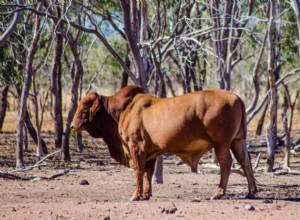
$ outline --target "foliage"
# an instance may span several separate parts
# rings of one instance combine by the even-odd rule
[[[16,74],[15,66],[16,66],[15,60],[9,55],[7,47],[0,47],[0,86],[9,85],[13,83],[17,83],[21,80],[20,79]]]

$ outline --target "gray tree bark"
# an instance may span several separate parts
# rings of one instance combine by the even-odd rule
[[[266,131],[267,145],[267,155],[268,153],[267,162],[267,172],[273,172],[274,168],[275,158],[276,138],[277,134],[276,135],[277,129],[276,130],[277,118],[277,91],[275,83],[274,68],[275,68],[274,57],[274,45],[273,40],[274,42],[273,33],[274,35],[273,28],[274,24],[275,2],[274,0],[269,1],[269,15],[268,20],[269,18],[268,25],[268,77],[269,85],[271,90],[270,97],[270,103],[268,113],[269,118]]]
[[[0,133],[2,130],[2,128],[6,112],[7,104],[7,97],[9,86],[3,86],[1,87],[0,88]]]
[[[53,66],[52,71],[51,86],[53,101],[53,106],[54,128],[54,134],[55,146],[56,148],[60,148],[62,144],[63,128],[62,104],[62,91],[61,84],[62,66],[61,62],[62,52],[63,37],[61,33],[59,33],[61,30],[60,25],[57,29],[60,31],[56,31],[54,34],[55,41],[54,54],[52,66]],[[60,15],[60,11],[59,7],[57,7],[58,15]],[[53,29],[56,29],[54,26]]]

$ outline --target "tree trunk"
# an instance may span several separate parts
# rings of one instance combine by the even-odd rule
[[[260,51],[253,70],[252,75],[253,82],[255,91],[255,93],[252,99],[250,106],[246,109],[246,113],[248,114],[254,110],[257,104],[257,103],[259,96],[260,88],[259,75],[259,71],[260,65],[265,48],[266,40],[267,42],[268,32],[266,32],[262,44],[261,42],[261,46]]]
[[[34,109],[35,119],[37,138],[37,149],[36,153],[38,158],[40,159],[42,156],[42,142],[41,131],[41,127],[39,115],[39,110],[36,87],[35,83],[35,73],[33,73],[32,76],[32,85],[34,97]]]
[[[27,130],[28,130],[25,125],[24,127],[23,142],[24,146],[24,150],[28,150],[28,134]]]
[[[25,121],[26,111],[26,105],[29,92],[32,79],[31,79],[33,71],[33,65],[34,55],[36,51],[37,47],[37,45],[40,35],[41,30],[40,27],[40,17],[36,15],[35,27],[34,34],[31,45],[29,49],[28,54],[26,60],[25,74],[21,97],[20,102],[18,114],[17,131],[17,136],[16,157],[16,167],[24,167],[23,152],[23,129]],[[40,11],[43,5],[44,4],[40,3],[38,5],[38,11]]]
[[[255,134],[260,136],[262,132],[263,127],[266,114],[266,113],[268,109],[269,103],[267,102],[260,118],[258,121],[256,132],[257,133]]]
[[[282,115],[282,121],[283,123],[286,136],[285,152],[284,161],[284,168],[288,168],[290,165],[290,158],[291,140],[290,131],[289,129],[287,115],[286,115],[288,107],[288,99],[285,95],[284,99],[284,103],[283,110],[281,117]]]
[[[210,14],[212,22],[213,32],[213,36],[215,55],[215,59],[217,71],[217,77],[219,88],[224,89],[225,87],[225,80],[223,74],[224,67],[222,63],[222,55],[221,36],[221,32],[220,15],[219,10],[220,12],[219,6],[219,2],[217,1],[210,1]]]
[[[161,156],[157,157],[156,162],[154,173],[152,179],[152,183],[161,184],[163,184],[163,155],[159,155]]]
[[[295,13],[297,22],[298,34],[298,55],[300,59],[300,4],[299,0],[292,0],[291,3],[293,9]]]
[[[137,12],[137,6],[135,1],[120,0],[120,2],[123,14],[124,29],[126,37],[133,59],[133,64],[138,75],[140,85],[146,93],[148,93],[147,78],[146,68],[144,65],[143,59],[142,59],[138,45],[138,41],[139,39],[137,35],[138,31],[134,31],[137,29],[138,25],[136,20],[138,16],[134,16]],[[143,24],[146,25],[148,24]]]
[[[2,128],[6,112],[7,102],[7,97],[9,86],[2,86],[4,87],[0,87],[0,133],[2,130]]]
[[[74,40],[69,38],[69,44],[71,48],[74,58],[74,63],[72,67],[71,73],[72,81],[71,95],[72,95],[71,99],[71,103],[66,123],[63,137],[62,152],[62,159],[66,162],[72,161],[71,160],[71,159],[69,147],[69,141],[71,129],[70,130],[71,122],[72,120],[76,111],[78,99],[78,93],[79,83],[82,73],[83,75],[83,70],[79,49],[77,44]]]
[[[76,136],[77,150],[78,152],[82,152],[83,150],[83,146],[84,148],[82,141],[82,134],[78,132],[76,132]]]
[[[30,135],[37,146],[38,144],[38,138],[37,133],[32,123],[28,113],[28,111],[26,108],[25,119],[25,123],[26,127],[28,130],[30,134]],[[46,144],[43,139],[41,140],[42,152],[44,155],[49,153],[47,148]]]
[[[51,82],[52,91],[53,99],[53,106],[54,128],[54,134],[55,146],[56,148],[60,148],[62,144],[63,127],[62,106],[62,96],[61,79],[62,69],[61,65],[62,49],[62,44],[63,42],[62,35],[58,33],[56,33],[55,43],[55,47],[53,61],[52,77]]]
[[[123,70],[122,73],[121,84],[121,88],[122,88],[128,85],[128,78],[129,78],[125,70]],[[130,66],[130,60],[128,56],[129,56],[129,50],[127,47],[125,58],[125,63],[129,70]]]
[[[271,90],[270,97],[270,103],[268,112],[269,120],[267,126],[266,134],[267,140],[267,155],[268,153],[267,162],[267,172],[273,172],[274,168],[275,159],[276,137],[277,127],[276,129],[277,121],[277,89],[275,84],[274,67],[274,49],[273,34],[274,34],[273,30],[274,18],[275,4],[273,0],[271,0],[269,4],[270,4],[269,8],[268,39],[268,51],[269,49],[268,56],[268,77],[270,89]]]
[[[27,107],[26,109],[25,116],[25,124],[28,131],[31,137],[37,146],[38,143],[37,134],[37,133],[31,121],[28,111]],[[48,154],[48,150],[46,144],[42,138],[42,152],[44,155]],[[18,87],[16,87],[17,93],[20,98],[21,96],[21,89]],[[23,142],[26,143],[26,141]],[[23,148],[26,149],[26,147]],[[24,129],[25,131],[25,128]],[[24,133],[25,135],[25,132]]]

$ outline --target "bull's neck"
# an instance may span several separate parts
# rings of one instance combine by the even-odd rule
[[[124,109],[124,106],[119,103],[116,103],[116,98],[115,100],[114,96],[102,96],[101,95],[100,100],[105,108],[107,113],[111,116],[116,123],[120,122],[119,121],[119,117],[122,111],[123,113]]]
[[[122,149],[121,143],[121,139],[118,132],[118,124],[116,120],[114,119],[114,115],[111,114],[109,110],[109,97],[103,97],[103,95],[100,99],[101,106],[95,117],[96,121],[97,130],[101,131],[101,137],[107,145],[108,146],[111,157],[115,159],[116,161],[121,162],[122,153],[121,147]]]

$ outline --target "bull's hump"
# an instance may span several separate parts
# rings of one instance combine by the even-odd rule
[[[132,105],[136,105],[140,107],[141,108],[149,108],[154,102],[157,98],[153,96],[146,94],[137,94],[132,103],[134,104]]]

